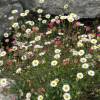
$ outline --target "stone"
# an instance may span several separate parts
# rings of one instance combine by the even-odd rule
[[[10,90],[13,85],[14,87],[15,81],[10,79],[0,78],[0,100],[17,100],[17,95],[13,93],[10,93]],[[1,80],[6,80],[6,82],[4,83],[1,82]]]
[[[9,22],[8,17],[11,16],[11,10],[16,9],[18,9],[19,12],[22,12],[23,10],[23,9],[21,5],[18,1],[19,0],[0,0],[0,36],[5,32],[9,30],[10,25]]]
[[[77,14],[78,15],[82,18],[91,18],[100,17],[100,0],[44,0],[44,3],[40,4],[39,1],[40,0],[19,0],[19,2],[25,7],[23,8],[30,9],[36,8],[38,7],[42,7],[47,13],[56,14],[56,15],[61,14],[72,12]],[[67,7],[69,8],[65,10],[64,8],[64,4],[65,6],[66,4],[70,5]]]

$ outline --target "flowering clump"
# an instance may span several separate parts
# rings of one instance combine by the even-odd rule
[[[40,8],[36,10],[37,14],[37,18],[34,16],[32,11],[26,10],[18,16],[21,16],[16,20],[14,20],[16,16],[14,16],[10,18],[11,22],[13,22],[11,26],[11,31],[7,33],[4,33],[3,38],[1,42],[0,55],[0,76],[5,77],[7,77],[2,79],[0,79],[0,86],[4,87],[8,85],[7,79],[6,78],[11,78],[11,79],[15,80],[16,84],[15,85],[12,89],[18,96],[18,100],[82,100],[87,100],[87,98],[90,98],[89,100],[93,100],[91,98],[95,98],[95,100],[99,100],[100,89],[98,85],[99,85],[100,81],[99,82],[100,77],[99,66],[100,66],[99,61],[100,63],[100,38],[98,34],[100,34],[100,26],[98,25],[97,24],[97,28],[92,27],[87,30],[89,26],[85,25],[85,24],[80,22],[79,18],[76,14],[72,13],[68,15],[63,15],[53,16],[49,14],[43,14],[44,10]],[[17,10],[13,10],[12,13],[14,15],[19,12]],[[39,0],[40,4],[43,4],[45,0]],[[67,3],[64,7],[65,10],[68,6]]]

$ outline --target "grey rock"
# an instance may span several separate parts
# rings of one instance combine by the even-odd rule
[[[0,81],[0,100],[17,100],[17,95],[10,93],[10,90],[13,85],[14,87],[15,81],[10,79],[6,79],[6,81],[3,85]],[[5,78],[0,78],[0,80],[4,79]]]
[[[36,8],[38,7],[42,7],[47,13],[56,14],[62,14],[71,12],[75,13],[81,17],[82,18],[89,18],[100,17],[100,0],[44,0],[46,1],[42,4],[39,3],[39,0],[19,0],[19,2],[25,7],[23,8],[30,9]],[[64,5],[66,4],[70,5],[69,6],[67,10],[64,10]]]
[[[0,100],[17,100],[16,95],[12,94],[10,95],[6,95],[0,94]]]
[[[0,0],[0,37],[1,35],[2,34],[7,31],[9,30],[9,26],[10,26],[8,19],[9,16],[11,16],[11,10],[16,9],[18,9],[19,12],[22,12],[23,10],[22,6],[21,5],[18,1],[19,0]]]

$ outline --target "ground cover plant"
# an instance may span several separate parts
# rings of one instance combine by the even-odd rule
[[[100,63],[100,24],[99,20],[96,20],[91,23],[87,24],[87,19],[86,23],[82,22],[80,18],[76,14],[72,13],[68,15],[63,15],[53,16],[49,14],[45,14],[44,10],[40,8],[36,10],[36,14],[34,15],[33,11],[25,10],[17,19],[16,16],[17,10],[13,10],[12,13],[13,16],[9,17],[9,19],[11,22],[11,27],[9,32],[4,34],[1,42],[0,57],[0,77],[4,77],[0,81],[0,86],[3,87],[7,86],[9,84],[7,80],[12,78],[15,82],[15,84],[10,91],[6,91],[7,93],[11,92],[17,94],[18,100],[100,100],[100,69],[99,71]]]

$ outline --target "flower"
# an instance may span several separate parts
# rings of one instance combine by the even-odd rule
[[[16,9],[14,10],[12,10],[11,13],[14,14],[18,13],[18,10]]]
[[[25,23],[31,26],[34,26],[35,22],[34,24],[34,21],[26,21]]]
[[[41,95],[39,95],[37,99],[38,100],[43,100],[45,98]]]
[[[81,50],[78,52],[79,56],[83,56],[85,53],[85,51],[83,50]]]
[[[89,70],[88,73],[89,76],[94,76],[95,74],[96,73],[92,70]]]
[[[7,33],[5,33],[3,34],[6,39],[9,35],[8,33]]]
[[[55,60],[51,62],[51,66],[55,66],[59,63]]]
[[[73,22],[74,20],[74,18],[70,16],[67,16],[67,20],[70,22]]]
[[[62,90],[65,92],[69,92],[70,91],[70,87],[67,83],[66,85],[63,85]]]
[[[91,41],[90,41],[92,44],[96,44],[97,42],[97,40],[95,39],[91,39]]]
[[[45,17],[46,18],[48,19],[52,16],[50,14],[46,14]]]
[[[47,31],[46,34],[47,35],[51,34],[53,32],[51,31]]]
[[[23,17],[27,16],[27,13],[20,13],[20,16]]]
[[[68,93],[64,93],[63,97],[64,99],[65,100],[70,100],[71,99],[71,95]]]
[[[45,24],[47,23],[47,20],[42,20],[42,23]]]
[[[80,19],[78,18],[80,17],[75,14],[75,13],[70,13],[70,15],[69,16],[76,20]]]
[[[8,82],[6,78],[2,78],[1,80],[0,78],[0,86],[3,87],[7,86],[9,82]]]
[[[58,54],[62,51],[59,49],[55,49],[55,53]]]
[[[32,63],[33,67],[35,67],[39,65],[39,60],[33,60]]]
[[[4,57],[6,55],[6,51],[2,51],[0,54],[0,57]]]
[[[91,50],[95,50],[98,49],[98,46],[94,45],[92,47],[91,45]]]
[[[4,65],[3,64],[3,60],[0,60],[0,66]]]
[[[31,10],[25,10],[25,12],[27,15],[30,11]]]
[[[83,73],[77,73],[77,79],[82,79],[83,77]]]
[[[60,19],[63,20],[67,19],[67,16],[60,16]]]
[[[82,63],[82,68],[87,69],[89,68],[89,64],[88,63],[84,63],[83,65]]]
[[[27,60],[27,56],[25,55],[24,54],[21,58],[22,61],[23,59],[23,61]]]
[[[54,57],[55,59],[59,59],[60,58],[60,54],[58,54],[54,55]]]
[[[43,13],[43,9],[38,9],[37,12],[39,14]]]
[[[81,57],[80,62],[83,63],[87,62],[87,59],[86,58],[82,58]]]
[[[28,28],[28,30],[27,28],[25,32],[28,34],[32,32],[32,30]]]
[[[72,51],[73,56],[78,56],[78,51],[74,50],[75,51]]]
[[[100,32],[100,26],[97,27],[98,32]]]
[[[22,69],[20,68],[19,67],[16,71],[17,74],[21,73]]]
[[[65,4],[64,7],[65,11],[69,6],[68,4]]]
[[[46,52],[41,52],[40,51],[39,56],[41,56],[45,55]]]
[[[39,4],[40,2],[41,4],[45,2],[45,0],[39,0]]]
[[[31,97],[31,93],[29,91],[26,95],[27,100],[29,98],[30,99]]]
[[[41,36],[36,36],[35,39],[35,41],[40,41],[41,40]]]
[[[17,23],[13,23],[12,27],[16,29],[17,28],[19,28],[19,24],[16,22]]]
[[[52,82],[51,80],[50,86],[52,87],[56,87],[58,82],[54,80]]]
[[[8,16],[8,20],[13,20],[14,18],[14,16],[10,16],[9,18]]]
[[[59,32],[58,35],[64,35],[64,33],[63,32]]]
[[[83,47],[84,46],[82,42],[79,41],[77,44],[78,47]]]
[[[85,58],[92,58],[92,55],[91,54],[87,54],[86,56],[85,54]]]

